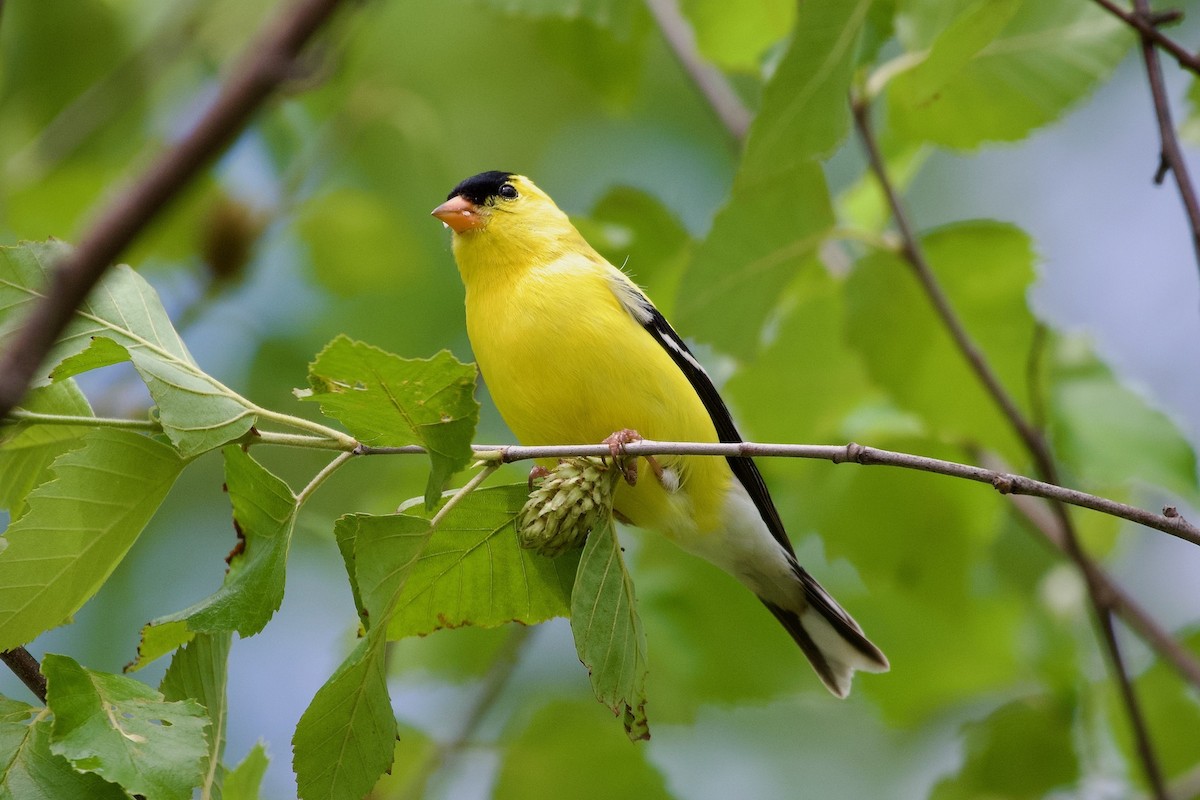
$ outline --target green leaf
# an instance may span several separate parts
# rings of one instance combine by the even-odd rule
[[[211,723],[208,733],[208,751],[203,768],[203,777],[200,787],[202,797],[221,800],[224,768],[221,764],[225,747],[228,709],[226,688],[228,679],[227,665],[232,635],[227,632],[215,635],[199,635],[175,653],[159,688],[167,701],[195,700],[204,707]]]
[[[859,38],[873,0],[845,0],[837,3],[802,3],[799,7],[793,40],[764,90],[762,104],[749,132],[743,161],[739,169],[738,183],[761,190],[776,182],[787,183],[788,174],[803,165],[831,154],[848,133],[850,120],[848,99]]]
[[[190,457],[243,436],[255,422],[254,406],[200,370],[175,330],[154,289],[130,267],[121,264],[109,270],[75,314],[47,359],[47,368],[57,380],[128,358],[142,377],[159,409],[159,418],[166,433],[182,454]],[[0,249],[0,347],[7,345],[34,302],[42,297],[51,268],[71,251],[67,245],[53,241]]]
[[[243,760],[234,768],[225,773],[223,789],[223,800],[259,800],[261,783],[269,764],[269,758],[264,744],[260,741],[256,743]]]
[[[8,528],[4,538],[8,545],[0,554],[0,650],[26,643],[47,629],[62,623],[97,591],[129,550],[185,465],[170,447],[129,431],[98,429],[85,434],[82,447],[59,456],[50,467],[56,478],[34,489],[27,498],[29,510]]]
[[[568,613],[578,554],[567,553],[551,560],[519,547],[514,521],[527,496],[527,487],[521,484],[477,489],[452,509],[431,533],[426,520],[404,515],[379,516],[349,515],[339,520],[335,529],[340,543],[352,538],[358,587],[368,608],[373,604],[370,597],[393,571],[404,570],[406,574],[387,630],[390,639],[427,634],[441,628],[467,626],[494,627],[515,621],[529,626]]]
[[[240,549],[229,559],[229,568],[220,589],[187,609],[154,620],[144,626],[138,659],[131,668],[138,669],[186,641],[196,632],[216,633],[236,630],[241,637],[249,637],[261,631],[282,603],[285,585],[287,556],[295,519],[296,499],[287,485],[260,465],[239,446],[224,448],[226,483],[233,509],[234,526],[239,534]]]
[[[612,28],[617,31],[627,30],[638,4],[630,0],[577,0],[566,4],[558,0],[474,0],[475,3],[484,7],[509,14],[533,18],[557,18],[569,20],[582,19],[600,27]]]
[[[361,800],[391,764],[397,730],[387,689],[384,637],[380,634],[363,639],[330,679],[317,693],[299,721],[293,739],[293,763],[298,785],[298,796],[303,800]]]
[[[770,46],[788,34],[795,20],[797,4],[788,0],[765,0],[753,3],[730,3],[723,0],[685,0],[680,6],[691,25],[695,34],[698,48],[705,57],[727,69],[751,71],[757,70],[762,55]]]
[[[93,774],[78,771],[64,758],[51,752],[51,719],[39,718],[30,723],[24,721],[38,709],[0,697],[7,709],[0,717],[0,800],[62,800],[66,798],[86,798],[90,800],[128,800],[128,795],[119,787]],[[20,711],[16,706],[24,706],[24,713]]]
[[[647,670],[645,635],[637,612],[633,583],[626,569],[611,519],[591,532],[584,547],[571,599],[571,626],[579,658],[588,670],[597,698],[623,720],[626,732],[631,740],[648,739],[650,735],[645,710],[646,698],[645,689]]]
[[[50,478],[49,467],[56,457],[67,451],[81,446],[80,438],[85,429],[81,426],[43,425],[22,422],[0,425],[0,508],[8,508],[13,519],[20,517],[25,508],[25,499],[30,491]],[[21,408],[29,411],[69,416],[93,416],[90,406],[74,381],[68,380],[33,389],[23,401]]]
[[[341,421],[361,443],[373,446],[421,445],[427,448],[433,465],[425,495],[427,507],[433,506],[449,478],[468,464],[472,456],[470,445],[478,419],[480,405],[474,400],[475,366],[460,363],[446,350],[429,359],[406,359],[339,335],[317,357],[308,370],[311,392],[300,393],[303,399],[319,401],[322,412]]]
[[[1051,430],[1055,450],[1077,478],[1072,483],[1103,492],[1133,485],[1159,486],[1186,500],[1195,499],[1197,490],[1196,454],[1175,423],[1132,390],[1122,385],[1110,370],[1089,353],[1078,353],[1078,345],[1060,347],[1050,386]]]
[[[1134,40],[1117,20],[1092,4],[1063,0],[1025,1],[997,35],[990,36],[1010,12],[1007,2],[968,0],[910,0],[900,3],[896,29],[911,59],[925,57],[913,75],[901,74],[888,86],[887,99],[890,120],[901,136],[966,150],[986,141],[1015,141],[1055,119],[1109,75]]]
[[[745,155],[728,202],[718,215],[683,279],[678,302],[679,332],[706,341],[735,356],[748,357],[757,347],[763,325],[785,289],[803,265],[810,262],[835,220],[824,174],[816,160],[828,155],[849,131],[848,95],[858,36],[871,5],[870,0],[835,3],[804,3],[799,8],[795,38],[764,92],[763,103],[749,133]]]
[[[1048,796],[1053,789],[1070,785],[1077,779],[1079,766],[1073,739],[1074,704],[1061,698],[1039,695],[1008,702],[981,721],[968,724],[965,729],[966,753],[965,763],[958,774],[941,780],[930,795],[931,800],[966,800],[984,797],[1001,797],[1013,800],[1031,800]]]
[[[87,670],[65,655],[46,654],[41,667],[48,680],[48,705],[54,715],[51,751],[68,759],[78,770],[95,773],[122,786],[130,792],[162,800],[189,800],[202,777],[202,764],[208,750],[204,730],[210,723],[201,706],[193,701],[167,702],[160,693],[129,677]]]
[[[876,252],[859,261],[846,284],[846,337],[864,359],[876,384],[888,391],[900,407],[919,415],[929,430],[951,440],[971,440],[1000,452],[1015,466],[1028,460],[1012,429],[950,338],[906,262],[890,252]],[[948,226],[925,234],[920,240],[932,269],[954,309],[1010,396],[1023,408],[1030,393],[1027,364],[1034,343],[1035,325],[1025,298],[1033,276],[1033,248],[1026,234],[1011,225],[987,221],[973,221]]]
[[[492,797],[496,800],[519,800],[560,797],[567,786],[572,800],[609,800],[613,798],[637,798],[641,800],[658,800],[673,797],[662,774],[647,760],[645,747],[633,747],[597,713],[596,705],[556,700],[539,707],[524,728],[518,732],[504,752]]]
[[[804,269],[817,268],[815,252],[835,221],[823,172],[817,164],[805,162],[778,174],[774,183],[754,185],[739,178],[727,205],[718,213],[711,230],[682,279],[677,302],[677,328],[681,335],[706,341],[735,356],[750,357],[760,344],[762,328],[787,286]]]

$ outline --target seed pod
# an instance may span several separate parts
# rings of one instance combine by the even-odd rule
[[[607,459],[595,457],[563,459],[548,475],[535,480],[535,487],[518,516],[518,540],[521,547],[534,550],[543,556],[552,557],[573,548],[581,548],[589,532],[611,512],[613,487],[620,474]]]

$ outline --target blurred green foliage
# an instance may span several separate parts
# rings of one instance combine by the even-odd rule
[[[126,254],[125,295],[163,298],[144,323],[171,318],[187,345],[175,354],[240,395],[180,407],[180,381],[152,383],[164,360],[137,355],[173,444],[193,456],[242,434],[246,404],[302,417],[318,413],[291,393],[330,364],[316,355],[340,334],[410,359],[470,360],[459,284],[445,232],[427,214],[462,177],[490,168],[533,176],[612,263],[625,265],[712,368],[746,436],[764,441],[864,443],[968,462],[982,453],[1026,472],[1031,460],[954,349],[894,244],[881,198],[850,135],[849,94],[871,101],[888,167],[904,187],[934,149],[973,150],[1030,136],[1103,85],[1135,37],[1084,0],[879,0],[680,4],[702,56],[724,71],[756,117],[744,146],[725,132],[671,53],[648,11],[634,0],[445,0],[439,3],[356,3],[325,32],[295,81]],[[828,697],[768,614],[729,578],[659,539],[621,528],[645,630],[647,715],[695,733],[694,742],[632,746],[589,692],[568,636],[551,622],[515,657],[500,632],[467,628],[389,644],[355,609],[390,616],[389,576],[374,573],[368,600],[351,554],[363,541],[334,538],[335,519],[351,512],[387,514],[408,497],[433,496],[467,455],[453,451],[434,480],[424,459],[380,456],[348,465],[311,497],[274,552],[273,568],[292,560],[284,607],[260,638],[279,628],[299,659],[235,644],[230,655],[227,756],[226,798],[288,797],[297,789],[285,755],[295,722],[297,770],[306,797],[361,795],[392,756],[393,716],[403,719],[393,770],[371,797],[721,796],[669,775],[722,772],[785,786],[796,763],[818,763],[907,797],[1046,797],[1109,781],[1123,797],[1145,791],[1123,712],[1101,664],[1078,581],[1030,537],[1008,502],[981,486],[923,474],[775,459],[761,465],[802,558],[890,655],[891,674],[860,677],[847,707]],[[80,238],[94,212],[196,119],[273,3],[241,0],[7,0],[0,18],[0,242]],[[920,234],[945,292],[1019,406],[1045,427],[1068,484],[1147,505],[1148,490],[1196,502],[1196,452],[1171,423],[1082,344],[1030,310],[1038,244],[1010,223],[967,219]],[[105,538],[74,593],[37,612],[80,620],[31,644],[64,651],[91,669],[115,670],[133,658],[143,623],[217,591],[234,538],[217,454],[199,454],[124,562],[117,565],[181,465],[166,441],[112,431],[88,437],[142,493],[129,495],[132,535]],[[108,502],[78,494],[79,428],[21,425],[0,427],[0,499],[10,515],[0,594],[26,580],[19,556],[48,515],[79,514],[63,500]],[[26,798],[36,785],[67,795],[123,796],[93,773],[65,770],[46,716],[0,697],[0,746],[14,758],[0,781],[0,797]],[[1167,663],[1139,652],[1131,661],[1168,778],[1196,772],[1200,704]],[[135,374],[109,366],[83,378],[86,400],[66,381],[39,390],[25,406],[33,411],[146,419],[149,402]],[[169,700],[217,694],[225,674],[223,650],[201,637],[182,650],[163,689]],[[253,451],[263,465],[230,453],[244,484],[304,486],[329,459],[308,453]],[[1090,548],[1108,556],[1118,531],[1113,519],[1073,512]],[[131,355],[79,341],[64,376]],[[476,442],[511,440],[482,387]],[[331,733],[362,761],[338,758],[321,718],[348,708],[351,723]],[[289,616],[288,603],[336,595],[339,604]],[[1194,619],[1172,620],[1188,651],[1200,655]],[[913,742],[941,741],[949,730],[958,743],[916,760]],[[854,731],[822,736],[821,721],[841,711]],[[261,675],[269,713],[238,690]],[[773,727],[752,732],[730,720],[758,711]],[[190,761],[222,754],[191,739],[182,750]],[[96,674],[51,658],[57,675]],[[199,435],[179,423],[211,409]],[[469,428],[475,408],[464,395],[455,404]],[[273,761],[253,743],[271,729]],[[794,784],[786,796],[832,795]],[[846,741],[875,743],[877,755],[843,746]],[[368,573],[391,563],[374,551]],[[561,611],[558,597],[536,619]]]

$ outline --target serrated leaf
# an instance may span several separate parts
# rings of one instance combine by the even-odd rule
[[[29,511],[6,530],[7,547],[0,554],[0,649],[10,649],[63,622],[97,591],[128,551],[172,485],[185,464],[169,446],[128,431],[98,429],[85,434],[82,447],[59,456],[51,466],[55,479],[34,489],[28,496]]]
[[[154,289],[130,267],[121,264],[109,270],[76,312],[45,362],[57,381],[82,371],[117,362],[122,350],[134,364],[158,406],[161,425],[181,453],[190,457],[243,436],[255,422],[254,406],[199,369],[172,324]],[[28,243],[19,247],[0,248],[0,347],[7,345],[34,302],[42,298],[51,269],[71,250],[65,243],[53,240],[43,243]],[[98,337],[110,341],[96,343]]]
[[[963,62],[963,58],[981,37],[991,33],[987,26],[1001,21],[1006,9],[996,2],[994,10],[973,0],[909,0],[900,4],[896,27],[907,51],[918,54],[928,51],[934,65],[915,89],[904,74],[888,86],[887,99],[890,122],[902,136],[958,148],[973,148],[985,141],[1014,141],[1059,117],[1064,110],[1090,92],[1116,66],[1134,39],[1117,20],[1092,4],[1063,0],[1024,2],[1000,32]]]
[[[634,741],[650,738],[645,710],[647,669],[645,636],[637,611],[633,583],[626,569],[611,518],[591,532],[583,550],[571,599],[571,626],[579,659],[588,668],[596,698],[622,718],[627,735]]]
[[[79,772],[64,758],[51,752],[50,746],[52,722],[48,717],[28,723],[6,715],[0,718],[0,783],[0,800],[62,800],[66,798],[86,798],[90,800],[128,800],[128,795],[118,786],[94,774]],[[32,712],[36,710],[26,706]]]
[[[226,772],[223,789],[223,800],[259,800],[261,783],[269,764],[269,759],[262,741],[256,743],[243,760],[234,768]]]
[[[25,508],[25,498],[32,489],[50,478],[48,469],[53,460],[63,453],[81,446],[80,438],[85,429],[79,426],[34,424],[25,422],[0,425],[0,508],[7,508],[14,519],[20,517]],[[93,416],[90,406],[74,381],[69,379],[31,390],[22,403],[22,410],[67,416]]]
[[[391,764],[397,729],[387,689],[384,637],[381,632],[363,639],[330,679],[317,693],[299,721],[293,739],[293,764],[301,800],[361,800]]]
[[[460,363],[446,350],[428,359],[406,359],[339,335],[316,358],[309,368],[310,393],[301,398],[319,402],[322,412],[341,421],[361,443],[374,446],[422,445],[428,449],[432,468],[425,495],[427,507],[434,506],[448,478],[468,464],[472,456],[470,445],[478,419],[479,406],[474,398],[475,366]]]
[[[193,699],[203,706],[211,723],[208,732],[208,750],[203,767],[200,788],[201,798],[219,800],[223,797],[222,787],[225,770],[221,763],[225,749],[228,708],[226,688],[228,679],[227,664],[232,635],[226,632],[214,635],[200,634],[176,652],[159,687],[165,699],[171,701]]]
[[[199,632],[215,633],[236,630],[242,638],[255,635],[265,626],[282,602],[285,587],[287,555],[295,519],[296,498],[286,484],[259,464],[240,447],[232,446],[224,449],[227,488],[233,508],[234,528],[239,531],[240,552],[232,556],[222,587],[208,597],[186,609],[151,621],[143,630],[139,656],[132,668],[140,668]]]
[[[383,578],[399,569],[407,572],[390,619],[388,638],[394,639],[427,634],[442,628],[463,626],[492,627],[515,621],[527,625],[566,615],[579,554],[571,552],[550,560],[518,546],[514,519],[527,498],[527,486],[511,485],[476,490],[451,510],[431,533],[426,520],[403,515],[382,516],[352,515],[340,519],[336,527],[339,543],[352,538],[359,587],[368,608],[373,604],[369,595],[383,585]]]
[[[93,772],[124,787],[128,791],[161,800],[189,800],[202,777],[201,766],[207,750],[205,730],[210,724],[202,706],[192,701],[167,702],[160,693],[129,677],[87,670],[67,656],[47,654],[41,664],[48,683],[48,706],[54,714],[51,751],[68,759],[79,771]]]

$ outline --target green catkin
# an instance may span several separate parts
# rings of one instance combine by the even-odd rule
[[[531,549],[544,556],[554,557],[570,549],[582,547],[590,531],[611,512],[613,489],[622,472],[608,459],[597,457],[577,457],[563,460],[537,483],[517,518],[518,540],[522,548]]]

